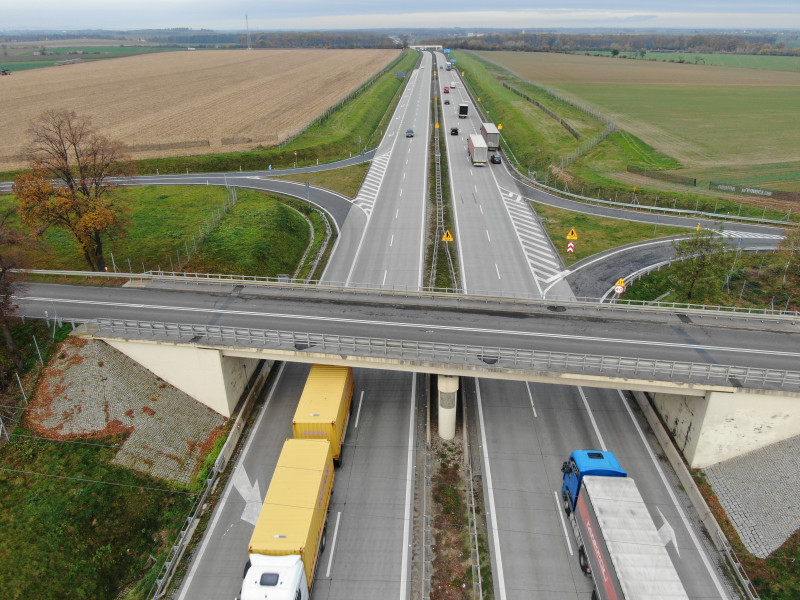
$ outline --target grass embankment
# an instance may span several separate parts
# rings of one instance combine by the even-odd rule
[[[18,420],[22,423],[13,428],[11,441],[0,446],[0,529],[0,569],[4,574],[0,581],[0,597],[10,599],[113,598],[152,566],[153,557],[161,561],[188,513],[194,497],[157,480],[111,464],[122,436],[66,441],[44,440],[26,427],[22,400],[15,381],[2,394],[2,412],[6,428]],[[71,331],[68,325],[54,332],[42,322],[29,322],[14,325],[12,333],[24,357],[25,368],[20,377],[29,396],[37,384],[41,371],[32,337],[36,337],[45,365],[58,350],[58,344]],[[143,599],[156,574],[152,571],[127,598]]]
[[[323,122],[314,124],[293,140],[276,148],[254,150],[250,152],[143,160],[136,162],[139,174],[171,173],[226,172],[242,170],[266,170],[269,164],[274,168],[292,168],[295,164],[295,151],[298,166],[306,166],[339,160],[358,153],[362,148],[375,146],[380,140],[382,123],[386,112],[396,101],[396,96],[406,80],[396,76],[397,71],[410,72],[419,59],[418,52],[407,50],[401,55],[400,61],[368,88],[347,103]]]
[[[200,228],[217,217],[228,197],[226,189],[213,186],[151,186],[118,189],[120,204],[127,206],[129,223],[125,235],[118,235],[106,245],[107,262],[112,269],[111,252],[118,271],[128,271],[128,259],[134,271],[157,269],[178,269],[179,254],[183,270],[208,264],[218,268],[210,272],[271,276],[294,271],[310,240],[306,221],[294,211],[279,208],[283,204],[296,202],[249,190],[237,190],[239,201],[223,216],[219,227],[211,230],[204,244],[200,244]],[[14,250],[17,260],[31,268],[81,270],[88,268],[73,237],[63,230],[51,229],[39,240]],[[200,252],[192,257],[193,264],[186,266],[186,249],[193,250],[196,241]],[[1,196],[0,209],[14,204],[14,196]],[[11,227],[26,232],[16,217],[8,222]],[[297,202],[298,208],[308,210],[307,206]],[[299,237],[290,236],[286,232],[297,232]],[[321,226],[324,238],[325,225],[318,221]]]
[[[570,124],[576,131],[593,134],[604,129],[602,123],[494,64],[475,54],[458,51],[458,64],[465,72],[465,79],[490,119],[503,124],[502,141],[520,170],[550,185],[576,193],[605,200],[631,201],[636,187],[636,201],[643,206],[667,206],[712,213],[759,217],[781,220],[787,217],[788,208],[770,199],[768,209],[763,198],[740,198],[705,189],[668,183],[627,172],[627,168],[675,171],[683,166],[677,160],[657,150],[629,131],[617,130],[563,171],[559,169],[560,161],[592,136],[584,135],[578,141],[557,121],[532,104],[501,86],[505,82],[546,106]],[[627,87],[614,86],[617,96],[625,95]],[[686,130],[704,129],[695,124]],[[485,53],[495,59],[501,53]],[[636,110],[648,111],[650,104]],[[785,180],[795,176],[783,174]],[[660,100],[657,104],[667,109]]]
[[[764,308],[779,310],[800,310],[800,265],[796,257],[792,262],[784,253],[766,254],[748,254],[731,251],[728,257],[728,271],[706,295],[696,295],[691,299],[692,303],[702,304]],[[673,273],[671,268],[667,267],[650,274],[626,288],[625,298],[650,301],[663,296],[662,302],[685,302],[689,301],[672,282]]]
[[[583,259],[598,253],[618,246],[661,237],[690,233],[691,229],[640,223],[573,212],[533,202],[533,207],[537,214],[544,218],[542,223],[548,235],[553,242],[556,249],[567,267]],[[579,237],[574,242],[574,252],[568,254],[566,237],[573,227]]]
[[[620,51],[618,58],[678,63],[760,69],[787,71],[800,71],[800,57],[791,56],[750,55],[684,52],[646,52],[643,58],[639,52],[632,52]],[[612,53],[608,51],[574,51],[569,54],[586,54],[594,56],[612,57]]]
[[[280,179],[305,183],[335,191],[349,198],[355,197],[369,168],[369,163],[362,163],[356,165],[323,171],[280,176],[275,179]]]

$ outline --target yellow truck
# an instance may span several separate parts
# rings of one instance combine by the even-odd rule
[[[288,439],[284,444],[249,545],[249,559],[241,589],[239,600],[309,600],[318,561],[325,546],[327,513],[333,488],[334,470],[330,443],[325,440],[308,440]]]
[[[322,365],[314,365],[311,369],[293,419],[293,435],[295,439],[326,439],[331,443],[334,462],[338,467],[341,463],[341,452],[348,425],[353,392],[353,373],[350,367]]]

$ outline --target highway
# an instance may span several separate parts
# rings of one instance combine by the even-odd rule
[[[674,532],[667,547],[691,598],[726,598],[726,588],[669,473],[664,473],[641,430],[641,420],[624,395],[616,391],[480,379],[462,384],[483,460],[480,469],[487,505],[496,598],[587,598],[591,587],[578,568],[573,539],[566,534],[557,500],[561,463],[572,449],[594,447],[611,449],[638,483],[657,525]],[[238,288],[188,291],[161,289],[71,287],[31,283],[19,303],[23,314],[40,318],[45,310],[66,320],[102,317],[284,329],[508,347],[514,346],[642,356],[796,369],[797,329],[783,324],[748,326],[742,321],[722,324],[679,315],[552,313],[547,307],[493,310],[360,297],[351,302],[308,299]],[[354,406],[341,468],[337,470],[327,549],[320,562],[313,598],[409,598],[413,460],[423,380],[414,374],[357,369]],[[412,75],[358,197],[353,201],[336,194],[251,173],[140,177],[132,184],[234,185],[303,197],[330,213],[341,236],[323,279],[353,285],[420,287],[424,253],[431,57],[425,52],[421,68]],[[503,164],[472,168],[466,155],[466,134],[479,132],[480,122],[472,105],[469,120],[456,118],[457,104],[470,101],[457,74],[440,69],[440,86],[456,82],[442,127],[449,157],[459,255],[465,290],[542,296],[592,295],[581,285],[572,290],[568,275],[524,198],[541,196],[514,179]],[[231,598],[238,592],[256,508],[263,498],[283,440],[290,435],[291,420],[308,367],[286,363],[276,378],[202,541],[194,553],[178,599]],[[736,230],[772,235],[774,231],[735,226]],[[639,213],[624,216],[647,221],[655,216]],[[458,136],[448,135],[452,125],[460,127]],[[407,128],[414,128],[414,138],[405,138]]]
[[[720,571],[715,568],[668,480],[652,476],[660,468],[638,427],[637,419],[622,396],[613,391],[481,380],[476,380],[473,399],[479,428],[483,459],[483,481],[493,562],[495,596],[498,600],[515,599],[588,598],[592,586],[578,568],[574,545],[558,504],[560,465],[574,448],[606,448],[617,453],[622,464],[638,482],[657,526],[666,522],[675,533],[667,547],[691,598],[727,598]],[[461,264],[466,289],[478,285],[529,294],[549,292],[564,298],[572,293],[565,281],[566,274],[549,241],[537,231],[538,224],[520,200],[520,189],[505,169],[494,165],[473,168],[464,158],[463,142],[448,144]],[[467,132],[477,131],[480,125],[472,104],[469,123],[460,127]],[[457,73],[452,70],[460,102],[469,102]],[[569,324],[561,333],[582,336],[584,331]],[[621,334],[629,329],[627,324],[612,333]],[[444,54],[436,54],[440,66],[444,66]],[[451,75],[441,68],[442,77]],[[659,339],[665,328],[658,327]]]

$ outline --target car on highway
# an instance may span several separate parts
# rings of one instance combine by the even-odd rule
[[[450,100],[449,99],[445,99],[444,102],[445,105],[449,105],[450,104]]]
[[[451,127],[450,132],[451,135],[458,135],[459,133],[459,128],[457,127]]]
[[[445,88],[444,86],[443,93],[448,94],[449,92],[449,87],[446,86]]]
[[[412,129],[407,129],[406,134],[406,136],[407,138],[414,137],[414,130]]]
[[[492,154],[490,157],[490,162],[493,164],[500,164],[501,162],[501,156],[498,154]]]

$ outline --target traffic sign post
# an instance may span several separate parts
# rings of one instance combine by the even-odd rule
[[[568,244],[567,248],[567,252],[569,253],[573,253],[574,251],[574,242],[570,241]]]
[[[620,278],[616,283],[614,289],[615,293],[619,295],[621,295],[625,290],[625,282],[623,278]]]
[[[566,239],[571,240],[577,240],[578,236],[576,231],[574,227],[570,229],[570,231],[566,237]]]
[[[450,242],[454,241],[453,237],[450,231],[446,229],[446,231],[442,238],[442,241],[449,242]]]

